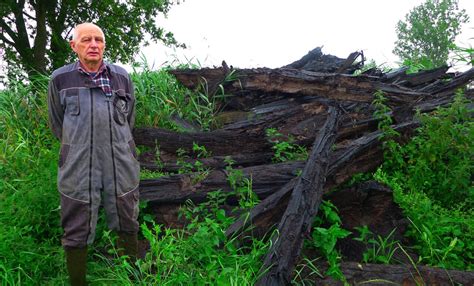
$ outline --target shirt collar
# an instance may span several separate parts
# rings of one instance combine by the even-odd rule
[[[108,74],[109,72],[109,67],[103,60],[102,62],[97,72],[96,72],[94,77],[95,77],[105,72]],[[91,72],[87,72],[84,66],[83,65],[79,60],[78,62],[77,69],[81,72],[90,76]]]

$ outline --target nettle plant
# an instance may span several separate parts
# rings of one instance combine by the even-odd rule
[[[273,162],[282,162],[296,160],[306,160],[308,156],[308,150],[303,146],[298,145],[294,143],[295,139],[291,136],[286,136],[281,133],[275,128],[267,128],[266,133],[267,138],[272,144],[272,148],[274,152]]]
[[[342,228],[342,223],[336,207],[329,201],[323,201],[320,206],[321,214],[316,217],[313,223],[312,239],[306,241],[306,245],[310,248],[318,250],[321,254],[321,255],[327,259],[329,266],[325,274],[342,281],[346,280],[340,268],[341,254],[336,248],[336,244],[338,239],[344,238],[351,234],[351,232]]]
[[[241,209],[248,210],[255,206],[255,205],[259,203],[259,200],[257,196],[253,191],[252,186],[252,178],[247,178],[241,169],[234,169],[233,166],[236,163],[230,157],[226,157],[225,161],[227,165],[225,169],[227,174],[227,179],[233,191],[237,197],[239,201],[239,206]]]
[[[205,167],[203,163],[199,159],[206,158],[212,155],[210,151],[206,150],[205,146],[201,146],[193,142],[193,147],[192,149],[198,159],[193,162],[191,162],[189,155],[188,156],[187,151],[181,148],[177,149],[177,164],[179,167],[178,173],[181,174],[192,173],[192,183],[194,184],[199,182],[205,179],[209,174],[211,170],[209,168]]]

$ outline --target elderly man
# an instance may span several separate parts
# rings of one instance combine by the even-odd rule
[[[137,255],[139,162],[136,157],[135,146],[132,136],[135,112],[135,99],[133,93],[133,86],[129,76],[124,69],[103,61],[103,54],[106,44],[105,37],[101,28],[91,23],[84,23],[76,26],[70,45],[73,51],[77,54],[78,62],[64,66],[53,72],[49,86],[48,99],[50,126],[54,134],[61,142],[58,173],[58,188],[61,200],[61,222],[64,232],[62,243],[65,250],[68,271],[72,285],[86,285],[86,267],[87,247],[94,239],[99,207],[102,201],[106,214],[108,227],[117,232],[119,237],[118,244],[123,253],[134,259]]]

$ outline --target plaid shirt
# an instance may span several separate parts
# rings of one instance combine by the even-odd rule
[[[99,68],[99,69],[95,74],[93,73],[87,72],[82,66],[82,64],[80,64],[79,68],[78,68],[80,72],[87,75],[91,77],[92,81],[99,87],[101,88],[104,93],[107,97],[111,97],[112,95],[112,89],[110,85],[110,79],[109,77],[108,70],[104,62],[103,62]]]

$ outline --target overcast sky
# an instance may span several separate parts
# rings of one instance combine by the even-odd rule
[[[323,46],[323,53],[345,58],[352,52],[362,49],[367,59],[375,59],[378,64],[386,63],[391,66],[395,66],[398,59],[392,52],[396,38],[395,28],[398,21],[404,18],[407,13],[416,6],[424,2],[420,0],[334,0],[328,1],[306,0],[186,0],[171,8],[166,19],[162,18],[158,23],[166,29],[174,33],[176,39],[188,46],[187,50],[167,48],[156,44],[141,49],[148,62],[156,67],[179,58],[180,63],[189,59],[194,63],[198,62],[203,66],[219,66],[223,59],[230,65],[241,68],[268,67],[273,68],[282,66],[297,60],[315,47]],[[459,7],[466,9],[471,21],[464,27],[462,35],[458,37],[458,45],[474,47],[474,0],[459,0]]]

